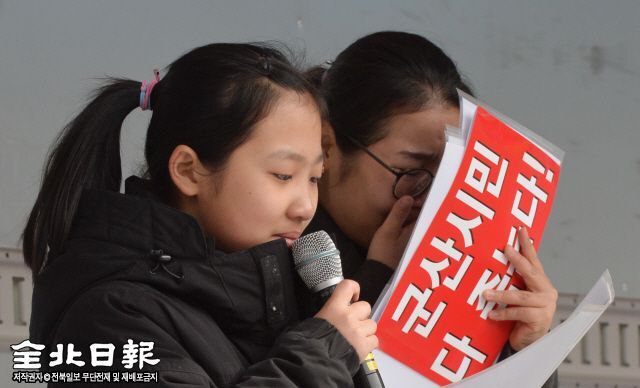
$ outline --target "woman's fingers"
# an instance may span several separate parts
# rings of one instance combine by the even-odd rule
[[[505,247],[505,256],[522,277],[526,285],[526,290],[510,290],[506,291],[492,290],[485,291],[483,295],[489,301],[510,306],[505,308],[494,310],[489,313],[489,318],[498,321],[515,321],[516,323],[510,335],[510,344],[514,349],[519,350],[528,345],[545,334],[549,329],[555,312],[557,299],[557,291],[545,273],[541,262],[525,228],[521,228],[518,232],[518,238],[520,246],[520,253],[510,246]]]
[[[514,267],[518,273],[522,276],[528,290],[536,292],[549,290],[554,288],[544,272],[542,265],[533,246],[529,240],[526,230],[523,227],[519,232],[518,237],[523,245],[521,245],[522,253],[518,252],[512,247],[508,245],[505,248],[505,255],[509,261]]]
[[[400,234],[403,226],[411,210],[414,201],[412,197],[408,196],[403,196],[395,202],[389,213],[387,217],[381,226],[383,228],[392,234]]]
[[[522,307],[509,307],[502,309],[494,310],[489,313],[489,317],[493,320],[500,321],[517,321],[525,323],[535,323],[541,321],[541,319],[545,314],[542,308]]]
[[[412,197],[408,196],[403,196],[395,202],[385,220],[380,227],[376,230],[371,241],[367,255],[368,259],[379,261],[392,269],[396,268],[401,257],[411,232],[412,226],[404,225],[411,211],[414,201]]]
[[[529,237],[527,228],[521,227],[518,232],[518,239],[522,254],[532,265],[538,267],[542,267],[542,264],[538,257],[537,253],[534,246]]]
[[[506,291],[488,290],[483,294],[486,300],[502,304],[525,307],[546,307],[550,302],[549,297],[542,293],[535,293],[530,291],[510,290]]]

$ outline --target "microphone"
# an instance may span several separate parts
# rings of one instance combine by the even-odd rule
[[[330,237],[325,231],[321,230],[298,238],[292,245],[292,251],[295,268],[305,284],[319,300],[321,304],[325,304],[339,282],[343,280],[343,276],[340,255],[339,251]],[[355,387],[372,388],[385,388],[384,384],[378,370],[372,353],[369,353],[364,363],[361,364],[357,373],[354,377]]]

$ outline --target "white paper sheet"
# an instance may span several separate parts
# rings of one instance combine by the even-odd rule
[[[557,368],[613,301],[614,297],[614,290],[611,277],[607,269],[603,274],[569,318],[546,335],[516,354],[491,367],[477,374],[458,383],[452,384],[447,387],[464,388],[514,387],[523,388],[539,388]]]
[[[516,354],[475,375],[456,383],[446,386],[454,388],[489,388],[502,387],[539,388],[559,366],[566,357],[612,302],[614,298],[614,291],[610,274],[607,269],[598,280],[569,318],[546,335]],[[407,388],[411,387],[430,388],[439,386],[377,349],[374,354],[386,388]]]

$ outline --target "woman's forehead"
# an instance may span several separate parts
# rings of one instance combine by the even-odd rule
[[[379,141],[371,145],[372,148],[378,149],[384,149],[389,152],[398,153],[408,157],[427,157],[431,154],[438,154],[445,141],[445,129],[446,125],[456,125],[458,121],[458,110],[448,110],[445,112],[437,112],[430,110],[425,110],[417,112],[395,115],[386,122],[385,129],[386,135]]]

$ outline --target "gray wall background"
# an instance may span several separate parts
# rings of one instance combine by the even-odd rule
[[[567,151],[556,203],[539,253],[554,284],[562,292],[583,292],[606,267],[611,270],[618,296],[640,298],[640,255],[636,246],[640,236],[640,131],[637,116],[640,105],[640,2],[633,0],[606,2],[595,0],[542,0],[531,2],[504,0],[473,0],[461,1],[411,0],[396,2],[378,0],[342,1],[335,0],[197,1],[140,0],[78,1],[0,0],[0,246],[18,246],[20,233],[38,187],[45,154],[59,130],[86,102],[86,95],[97,85],[96,78],[108,75],[151,80],[153,67],[164,67],[187,50],[208,42],[280,40],[307,54],[308,64],[330,59],[356,38],[375,30],[394,29],[419,33],[434,41],[455,59],[463,73],[468,76],[480,98]],[[126,120],[123,135],[124,176],[137,171],[142,161],[143,137],[149,113],[136,111]],[[0,353],[0,376],[10,376],[10,357]]]

